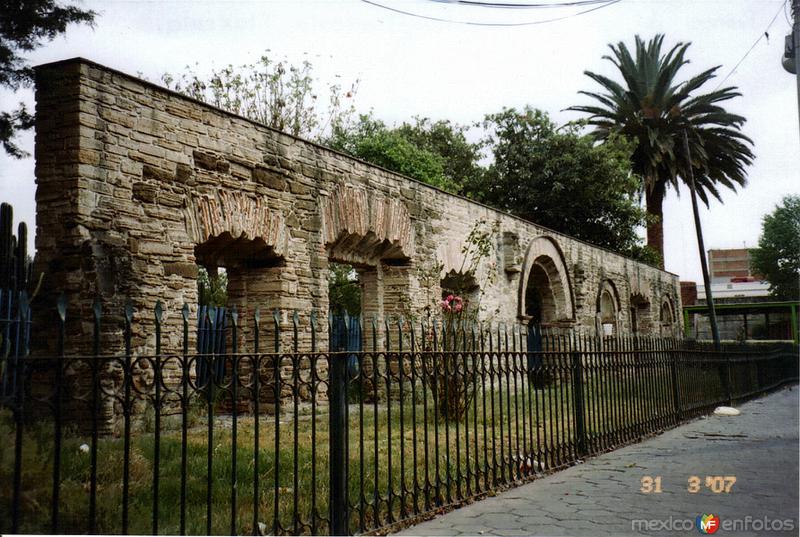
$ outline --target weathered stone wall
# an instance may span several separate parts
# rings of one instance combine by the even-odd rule
[[[185,301],[195,310],[197,264],[217,264],[228,269],[231,299],[242,311],[244,338],[248,338],[247,320],[257,304],[263,309],[299,310],[304,328],[313,309],[324,319],[328,309],[328,262],[350,262],[358,268],[364,290],[364,311],[374,315],[421,314],[438,304],[442,276],[465,267],[462,247],[477,221],[492,232],[493,253],[471,275],[482,289],[480,318],[508,322],[526,320],[527,279],[551,282],[540,294],[544,324],[594,334],[599,324],[598,306],[602,289],[612,293],[618,311],[615,329],[624,333],[632,329],[632,304],[638,304],[638,329],[646,334],[677,330],[676,322],[661,327],[660,319],[665,301],[674,313],[681,307],[677,276],[670,274],[266,127],[79,58],[36,68],[37,264],[46,273],[47,295],[65,290],[72,306],[70,332],[91,340],[90,306],[97,293],[107,312],[117,312],[104,322],[106,351],[116,353],[123,301],[130,297],[136,310],[135,351],[153,350],[152,308],[159,298],[165,306],[165,350],[180,348],[180,310]]]

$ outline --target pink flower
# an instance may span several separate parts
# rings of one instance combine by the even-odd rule
[[[446,301],[449,302],[453,300],[455,298],[454,295],[451,294],[447,296]]]
[[[457,302],[453,308],[455,312],[460,312],[463,308],[463,306],[461,302]]]

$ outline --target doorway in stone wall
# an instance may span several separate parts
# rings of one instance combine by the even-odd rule
[[[660,337],[675,337],[675,317],[672,302],[669,297],[665,297],[662,302],[660,310]]]
[[[255,328],[254,315],[257,308],[266,313],[277,306],[276,298],[280,290],[284,259],[261,239],[235,238],[227,231],[195,246],[195,260],[198,267],[197,287],[196,350],[198,357],[193,367],[197,386],[210,394],[215,393],[222,398],[215,402],[221,410],[228,411],[234,408],[244,412],[250,407],[246,397],[234,398],[222,396],[213,390],[213,386],[224,386],[235,372],[242,378],[247,376],[252,363],[246,360],[235,362],[230,353],[252,353],[255,349]],[[263,386],[271,386],[271,373],[263,372],[259,374]],[[232,330],[234,308],[236,312],[236,331]],[[262,396],[265,402],[269,391],[264,389]],[[263,327],[269,330],[269,323],[263,323]],[[262,336],[268,336],[261,328]]]
[[[551,237],[541,236],[532,240],[525,256],[519,290],[518,315],[523,322],[540,326],[543,330],[551,332],[572,329],[575,319],[573,300],[573,294],[567,269],[563,254],[556,240]]]
[[[631,332],[634,334],[647,334],[651,332],[651,322],[650,303],[648,299],[641,295],[635,294],[631,296],[630,303]]]
[[[229,312],[236,307],[238,331],[237,349],[242,353],[251,349],[253,339],[252,326],[252,317],[257,307],[266,313],[276,306],[281,284],[280,277],[284,264],[284,258],[276,254],[273,248],[259,238],[251,239],[243,237],[234,238],[230,233],[226,232],[195,246],[195,259],[198,266],[198,353],[223,352],[232,342],[226,340],[225,323],[229,322]],[[213,349],[206,347],[212,339],[215,345]],[[209,329],[215,333],[208,333],[203,336]]]
[[[333,352],[343,352],[356,353],[363,351],[363,342],[361,321],[362,305],[362,291],[358,270],[352,264],[344,263],[330,262],[328,280],[329,338],[329,349]],[[348,358],[350,370],[357,370],[357,357],[353,355]]]
[[[612,337],[617,335],[619,330],[618,323],[619,305],[619,301],[616,289],[613,283],[609,280],[605,280],[601,283],[596,305],[597,335],[603,337]]]
[[[529,322],[546,327],[558,319],[559,306],[562,311],[564,308],[564,299],[563,293],[559,293],[561,285],[554,285],[553,278],[556,274],[554,265],[550,259],[542,257],[536,260],[531,268],[525,292],[525,305],[524,314],[529,318]]]

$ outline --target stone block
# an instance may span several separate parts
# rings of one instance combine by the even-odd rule
[[[147,164],[143,164],[142,169],[142,174],[143,178],[150,179],[161,182],[172,182],[175,178],[174,174],[161,168]]]
[[[228,173],[230,169],[230,165],[225,159],[218,155],[202,151],[196,150],[193,152],[193,156],[195,165],[203,169],[211,171],[215,171],[223,173]]]
[[[158,196],[158,203],[164,206],[178,208],[185,206],[186,199],[184,195],[178,194],[171,192],[162,190]]]
[[[177,275],[186,278],[196,278],[198,274],[198,267],[195,263],[181,262],[171,262],[163,264],[165,276]]]
[[[138,253],[145,255],[169,255],[173,254],[173,245],[160,241],[142,240],[138,244]]]
[[[287,183],[285,176],[269,168],[263,167],[255,167],[252,174],[253,180],[263,185],[275,190],[283,191],[286,189]]]
[[[141,182],[137,182],[132,185],[133,198],[139,201],[142,201],[146,203],[154,203],[158,192],[158,187],[152,184]]]

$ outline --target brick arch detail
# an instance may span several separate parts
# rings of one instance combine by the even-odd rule
[[[661,300],[659,311],[659,323],[665,323],[664,317],[664,311],[665,307],[667,308],[670,316],[670,324],[675,324],[677,317],[674,305],[674,302],[670,296],[665,294]]]
[[[571,282],[563,253],[556,240],[548,236],[541,236],[532,240],[527,249],[524,260],[521,275],[518,297],[518,314],[520,318],[525,317],[525,300],[529,277],[535,264],[539,263],[543,265],[551,282],[555,277],[560,296],[555,297],[560,317],[564,319],[575,319],[575,311],[573,293]]]
[[[212,195],[196,195],[192,197],[186,212],[186,227],[190,240],[196,245],[202,244],[213,238],[228,234],[233,239],[261,240],[270,247],[277,256],[286,256],[288,248],[288,233],[283,215],[279,212],[271,209],[258,197],[235,191],[219,190]]]
[[[400,200],[377,194],[369,194],[364,189],[349,187],[340,187],[322,202],[322,228],[325,245],[332,248],[345,242],[348,249],[355,250],[368,257],[403,259],[411,259],[415,253],[415,235],[411,218],[404,203]]]
[[[596,311],[600,313],[600,303],[602,296],[605,291],[608,291],[614,303],[614,307],[617,314],[621,311],[622,305],[619,293],[615,284],[611,279],[606,278],[602,280],[598,287],[598,291],[596,295]]]

